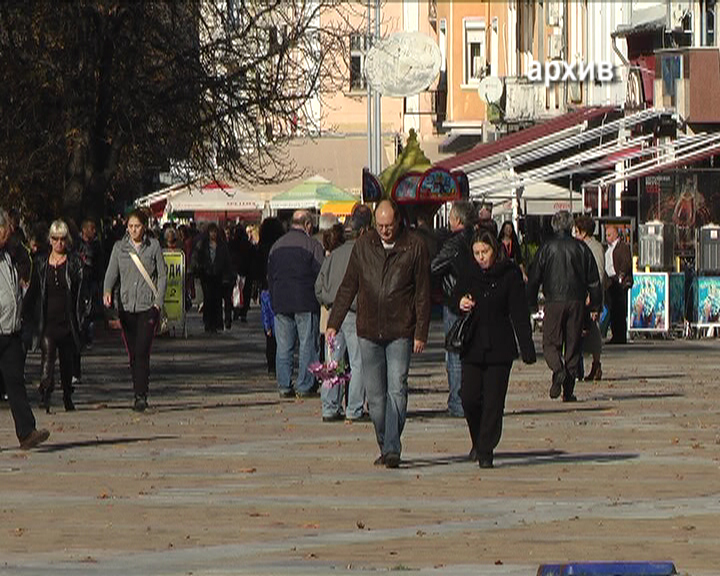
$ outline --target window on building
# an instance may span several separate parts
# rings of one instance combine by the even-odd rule
[[[470,85],[479,83],[486,73],[486,44],[485,40],[486,30],[484,20],[466,20],[464,23],[464,44],[465,48],[464,55],[464,83]]]
[[[663,106],[676,106],[677,84],[682,76],[681,63],[681,57],[677,55],[662,56],[661,67],[662,65],[662,71]]]
[[[350,66],[350,91],[360,91],[368,89],[364,73],[364,64],[365,56],[371,45],[371,38],[361,34],[352,34],[350,37],[350,51],[351,55]]]
[[[706,31],[705,46],[716,46],[715,33],[716,9],[716,0],[707,0],[706,5]]]

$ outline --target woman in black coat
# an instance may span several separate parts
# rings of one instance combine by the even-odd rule
[[[453,301],[460,312],[472,312],[470,342],[461,353],[462,371],[461,399],[472,442],[471,459],[477,459],[481,468],[493,468],[493,451],[501,439],[503,413],[512,363],[518,356],[517,340],[523,362],[530,364],[536,361],[529,311],[522,274],[518,266],[506,256],[494,234],[482,229],[474,236],[472,248],[473,256],[461,270],[455,290]]]
[[[42,355],[42,372],[39,390],[41,406],[49,413],[51,393],[54,387],[54,368],[57,356],[59,358],[61,383],[63,391],[63,402],[66,411],[76,410],[72,398],[73,389],[72,380],[75,356],[79,354],[83,341],[82,331],[91,309],[91,301],[83,265],[77,253],[70,250],[72,242],[67,224],[60,219],[51,224],[48,235],[51,245],[51,253],[38,253],[34,260],[33,273],[25,304],[34,318],[39,336]]]

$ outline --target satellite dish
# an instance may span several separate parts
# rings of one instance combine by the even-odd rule
[[[483,101],[490,103],[497,103],[502,96],[503,90],[504,89],[503,82],[498,77],[492,76],[487,76],[482,79],[478,87],[478,94]]]
[[[413,96],[425,90],[436,78],[440,70],[442,59],[440,49],[434,40],[428,36],[419,32],[398,32],[385,39],[377,40],[366,56],[364,68],[365,76],[370,86],[384,96],[397,97]]]

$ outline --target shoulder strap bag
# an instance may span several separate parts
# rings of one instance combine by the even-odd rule
[[[135,265],[152,291],[157,302],[159,293],[148,272],[136,252],[130,252],[129,255]],[[156,332],[160,334],[167,332],[168,328],[168,320],[167,315],[164,310],[164,307],[161,310]]]

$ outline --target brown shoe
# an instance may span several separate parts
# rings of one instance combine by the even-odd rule
[[[23,450],[28,450],[36,447],[44,442],[49,438],[50,434],[49,430],[43,429],[39,430],[35,429],[23,439],[20,442],[20,448]]]

